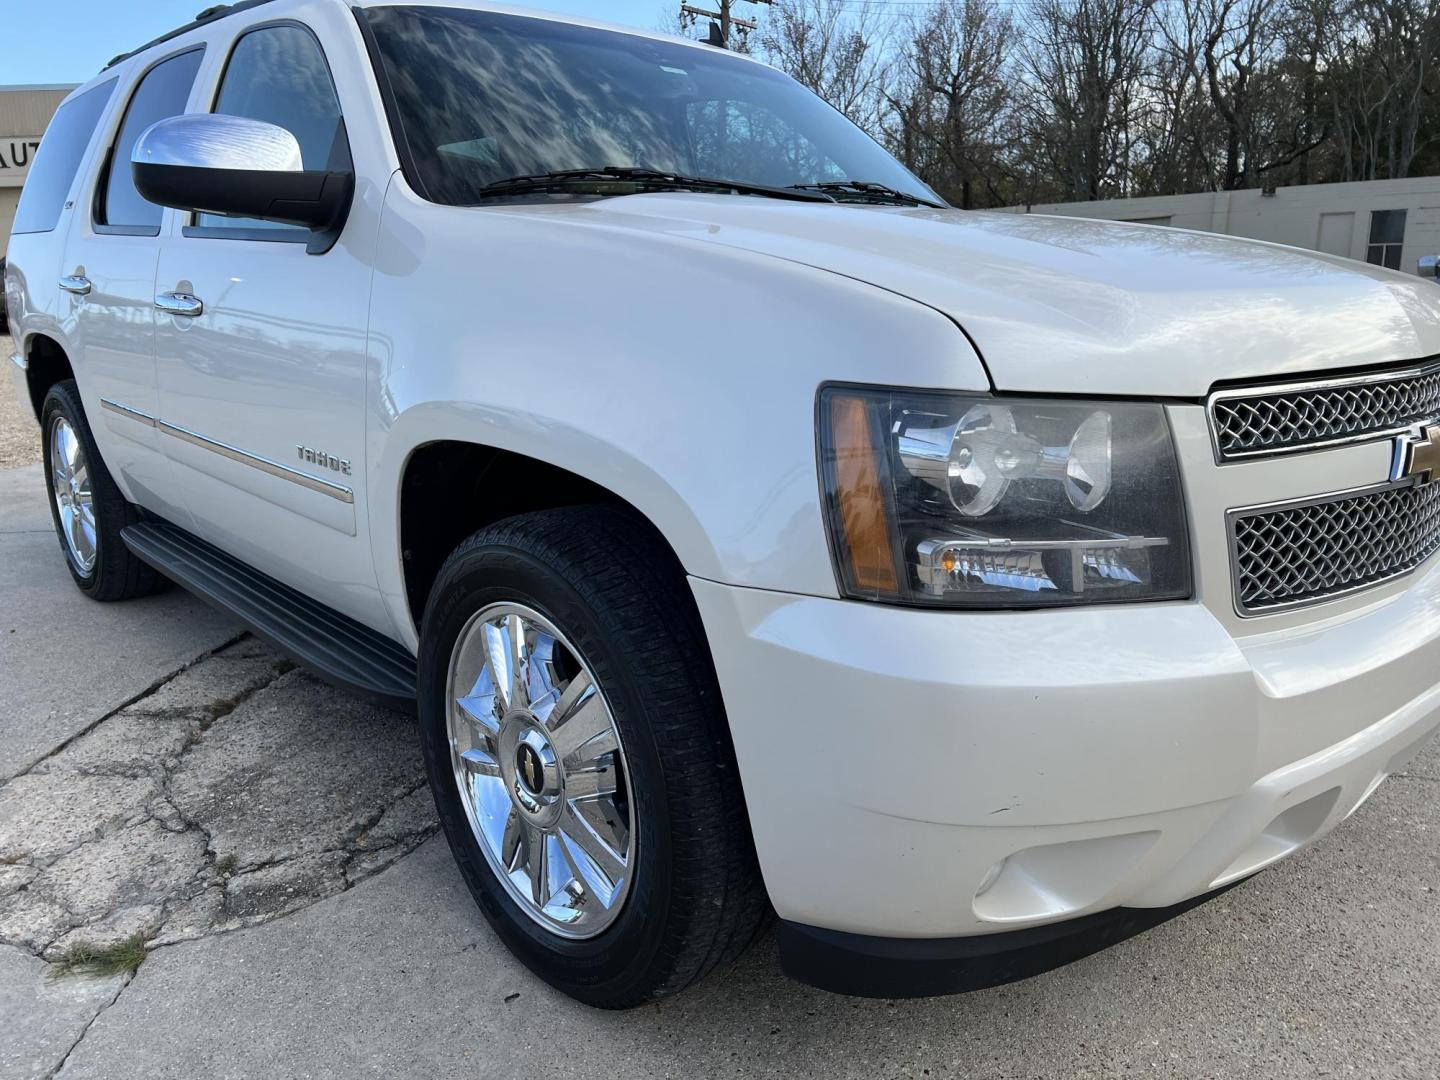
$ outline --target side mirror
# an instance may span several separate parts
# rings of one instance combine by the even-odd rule
[[[1433,255],[1421,256],[1418,260],[1417,272],[1420,276],[1434,278],[1440,275],[1440,256]]]
[[[220,114],[190,114],[163,119],[147,128],[136,141],[130,161],[137,190],[147,201],[179,210],[258,219],[305,226],[317,233],[310,250],[328,250],[338,235],[353,195],[354,178],[352,173],[304,169],[298,141],[288,130],[265,122]]]

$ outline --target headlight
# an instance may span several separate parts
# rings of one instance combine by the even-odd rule
[[[1176,459],[1164,410],[1157,404],[1028,399],[835,387],[822,390],[820,401],[821,456],[829,525],[843,595],[855,598],[944,606],[1004,608],[1183,598],[1191,594],[1190,564]]]

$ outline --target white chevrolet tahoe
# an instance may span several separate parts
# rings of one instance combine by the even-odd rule
[[[775,910],[781,963],[795,976],[838,991],[898,997],[996,984],[1054,966],[1158,922],[1323,836],[1414,755],[1440,718],[1440,306],[1433,284],[1342,259],[1156,227],[954,210],[821,100],[769,66],[701,44],[460,0],[254,0],[218,10],[112,63],[60,107],[18,207],[6,278],[20,380],[40,422],[59,545],[81,591],[114,602],[177,580],[329,680],[416,709],[438,814],[466,882],[498,935],[541,977],[590,1004],[625,1007],[683,987],[742,950]]]

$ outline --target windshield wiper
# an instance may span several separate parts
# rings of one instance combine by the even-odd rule
[[[798,185],[794,185],[795,190],[820,192],[833,196],[838,200],[861,201],[890,204],[916,205],[937,208],[947,208],[944,204],[875,182],[848,179]]]
[[[601,168],[557,171],[512,177],[485,185],[476,193],[480,199],[537,193],[568,192],[596,186],[602,189],[615,184],[630,185],[634,190],[618,191],[600,190],[591,193],[606,195],[634,194],[641,190],[677,190],[727,192],[798,201],[835,202],[830,195],[821,191],[763,185],[734,180],[694,177],[672,172],[639,168],[609,166]]]

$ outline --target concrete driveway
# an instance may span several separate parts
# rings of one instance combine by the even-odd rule
[[[815,992],[781,977],[768,936],[736,966],[677,999],[621,1015],[596,1012],[560,997],[514,962],[484,925],[435,830],[410,722],[315,683],[182,593],[115,607],[90,604],[73,593],[52,536],[36,468],[0,472],[0,1077],[303,1077],[1012,1076],[1436,1076],[1440,1047],[1440,753],[1434,745],[1319,846],[1164,927],[1060,971],[995,991],[928,1001],[860,1001]],[[150,947],[134,975],[50,977],[79,949],[109,946],[138,934]]]

